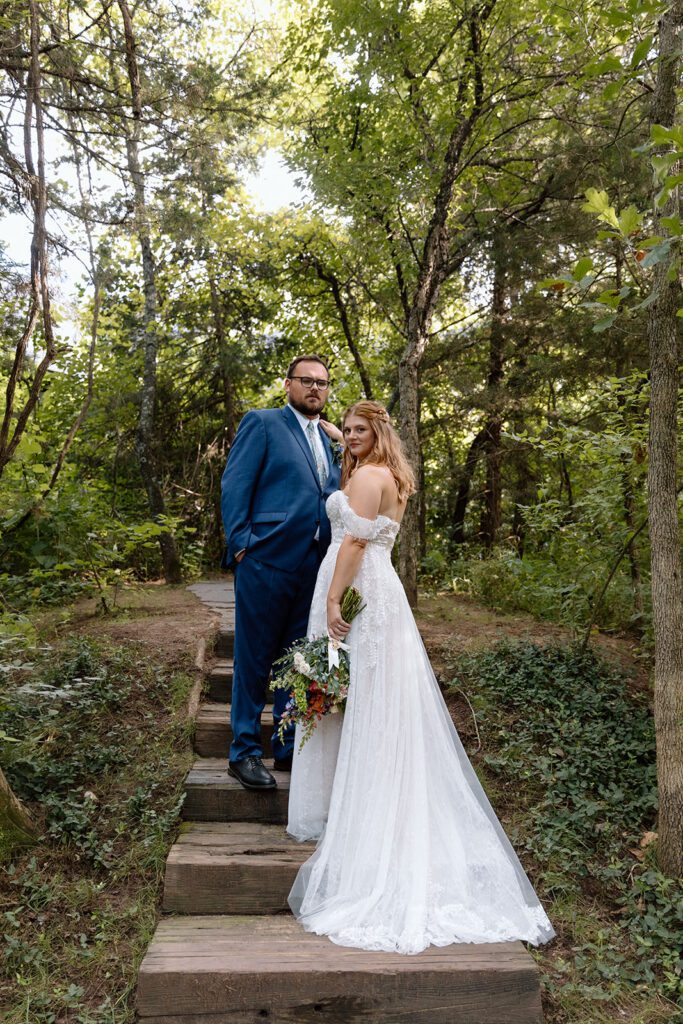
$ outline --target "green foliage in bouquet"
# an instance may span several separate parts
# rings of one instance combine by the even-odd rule
[[[343,711],[348,693],[349,677],[348,651],[346,645],[325,635],[314,639],[303,638],[292,645],[284,656],[274,664],[283,669],[272,682],[272,689],[284,689],[290,691],[290,697],[281,718],[278,733],[282,740],[289,724],[298,723],[302,728],[301,748],[311,735],[318,721],[325,715]],[[362,595],[355,587],[346,587],[341,602],[341,613],[344,620],[350,624],[365,607]]]

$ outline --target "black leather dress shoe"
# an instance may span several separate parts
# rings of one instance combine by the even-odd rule
[[[274,770],[279,771],[288,772],[292,772],[293,755],[289,754],[283,758],[274,760]]]
[[[261,758],[257,756],[248,756],[236,761],[229,761],[228,773],[234,777],[247,789],[262,790],[276,789],[277,784],[275,779],[269,771],[264,766]]]

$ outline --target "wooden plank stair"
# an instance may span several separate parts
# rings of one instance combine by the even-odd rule
[[[224,705],[230,703],[232,695],[233,661],[231,654],[230,658],[219,658],[214,664],[207,674],[206,694],[209,701],[218,702]]]
[[[231,735],[227,708],[232,680],[232,593],[216,592],[217,584],[196,584],[192,589],[221,618],[216,650],[219,660],[208,675],[209,702],[199,710],[194,743],[199,755],[186,779],[185,824],[167,859],[162,918],[139,971],[137,998],[140,1024],[338,1024],[543,1024],[536,965],[521,943],[432,947],[416,956],[369,952],[334,945],[328,938],[305,933],[288,912],[287,897],[298,868],[313,850],[313,844],[297,844],[285,834],[289,775],[277,772],[278,790],[265,793],[247,791],[227,774],[227,750]],[[272,714],[264,712],[263,732],[272,731]]]
[[[226,759],[232,739],[232,730],[229,717],[229,710],[225,703],[207,702],[201,706],[197,716],[194,743],[197,754],[202,757]],[[265,757],[272,756],[272,745],[271,740],[273,729],[272,705],[267,705],[261,718],[261,738]]]

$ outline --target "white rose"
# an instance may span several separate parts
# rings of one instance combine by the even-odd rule
[[[293,661],[294,667],[299,673],[308,677],[312,677],[312,670],[310,666],[306,661],[301,653],[297,651],[294,655]]]

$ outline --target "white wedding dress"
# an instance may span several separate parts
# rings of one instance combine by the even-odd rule
[[[391,564],[391,551],[400,526],[383,515],[371,521],[354,514],[344,493],[338,490],[326,501],[333,541],[320,568],[309,620],[309,638],[326,634],[326,599],[341,541],[346,534],[368,541],[355,583],[367,603],[349,632],[350,684],[346,713],[324,716],[301,751],[296,736],[287,831],[300,840],[319,839],[315,852],[301,867],[289,896],[290,908],[306,930],[325,935],[340,945],[413,954],[431,945],[492,942],[522,939],[537,945],[549,940],[555,933],[467,758],[441,694],[401,584]]]

